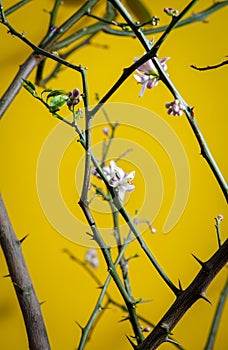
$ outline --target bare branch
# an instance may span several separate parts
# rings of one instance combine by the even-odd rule
[[[40,307],[26,264],[21,249],[21,243],[17,238],[15,234],[6,211],[1,194],[0,196],[0,242],[6,260],[10,275],[20,306],[23,316],[27,332],[29,347],[30,350],[49,350],[50,347],[46,330]]]
[[[204,263],[200,271],[195,278],[188,287],[187,289],[182,291],[177,297],[175,301],[157,325],[144,341],[139,345],[137,346],[137,350],[152,350],[156,349],[159,345],[165,342],[169,341],[169,335],[172,330],[175,326],[196,301],[200,299],[206,300],[205,293],[206,290],[212,281],[219,272],[226,264],[228,261],[228,238],[224,244],[220,247],[208,261]]]

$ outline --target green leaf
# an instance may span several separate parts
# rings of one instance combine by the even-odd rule
[[[44,90],[41,92],[41,97],[43,100],[43,94],[45,94],[45,93],[53,91],[51,88],[48,88]]]
[[[59,95],[63,95],[67,96],[68,99],[68,92],[64,90],[50,90],[52,91],[48,94],[47,99],[47,100],[51,97],[57,96]]]
[[[52,97],[49,104],[49,108],[51,112],[56,112],[61,107],[66,104],[67,99],[68,101],[68,96],[57,95],[57,96]]]
[[[34,84],[28,80],[24,79],[22,79],[25,85],[31,88],[32,90],[36,91],[36,88]]]
[[[22,86],[30,93],[34,96],[36,96],[34,97],[38,96],[36,89],[36,87],[29,81],[25,79],[23,79]]]

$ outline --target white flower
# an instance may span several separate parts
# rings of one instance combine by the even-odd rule
[[[141,66],[140,65],[136,71],[138,73],[133,75],[136,80],[139,84],[143,84],[140,92],[139,97],[142,97],[144,93],[146,88],[151,89],[156,86],[158,85],[160,78],[159,74],[156,68],[151,59],[150,59],[144,63]],[[167,70],[167,66],[166,62],[169,58],[170,57],[166,57],[160,60],[161,65],[165,72]],[[138,62],[138,58],[135,58],[134,62]]]
[[[121,168],[117,167],[115,161],[111,160],[113,161],[110,161],[110,166],[105,166],[103,169],[105,175],[110,185],[111,186],[118,189],[118,194],[121,200],[123,200],[125,195],[125,192],[129,192],[134,191],[135,187],[132,182],[135,176],[135,171],[130,172],[132,173],[126,174]]]
[[[95,268],[99,266],[99,260],[97,255],[97,251],[96,250],[91,248],[91,249],[88,250],[85,255],[85,261],[90,264],[93,268]]]

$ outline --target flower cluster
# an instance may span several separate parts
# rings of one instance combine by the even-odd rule
[[[166,103],[165,107],[169,110],[166,112],[170,115],[176,116],[180,116],[182,115],[185,108],[183,104],[177,99],[176,98],[173,102],[167,103]]]
[[[164,8],[164,12],[168,15],[174,17],[178,16],[179,15],[179,11],[172,8]]]
[[[105,166],[103,169],[105,175],[110,185],[118,190],[118,194],[121,200],[123,200],[126,192],[130,192],[134,190],[136,188],[135,187],[132,182],[135,176],[135,171],[132,171],[132,172],[128,174],[124,172],[122,168],[117,167],[115,161],[111,160],[113,161],[110,161],[110,166]]]
[[[109,166],[104,166],[102,170],[103,170],[104,174],[108,181],[110,186],[117,189],[118,193],[120,199],[123,200],[126,192],[130,192],[134,190],[136,188],[135,187],[132,182],[135,176],[135,171],[132,171],[132,172],[128,174],[124,172],[124,170],[116,165],[115,161],[111,160]],[[101,177],[97,171],[96,169],[92,169],[92,174],[98,178],[101,179]]]
[[[144,93],[146,88],[150,89],[158,85],[160,78],[159,74],[151,59],[148,60],[148,61],[143,64],[136,70],[137,74],[134,75],[134,77],[139,84],[142,84],[142,88],[140,92],[139,97],[142,97]],[[166,57],[160,60],[160,62],[162,67],[166,72],[167,68],[166,62],[169,58],[170,57]],[[137,62],[139,58],[135,58],[135,62]]]
[[[82,99],[82,95],[80,94],[80,90],[76,88],[71,92],[69,92],[68,97],[67,105],[70,110],[73,106],[74,106],[78,104]]]
[[[90,264],[93,268],[95,268],[99,266],[99,260],[97,255],[97,251],[96,250],[91,248],[92,249],[87,250],[87,251],[85,255],[85,261]]]

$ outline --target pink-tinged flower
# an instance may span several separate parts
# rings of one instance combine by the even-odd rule
[[[223,215],[221,214],[220,213],[217,217],[218,222],[219,221],[222,221],[223,219]]]
[[[90,264],[93,268],[95,268],[99,266],[99,260],[97,255],[97,251],[96,250],[91,248],[91,249],[88,250],[85,255],[85,261]]]
[[[164,12],[169,16],[175,17],[179,15],[179,11],[174,9],[175,8],[170,8],[172,7],[168,8],[164,8]]]
[[[113,161],[110,161],[110,166],[105,166],[103,169],[105,175],[110,185],[118,190],[118,194],[121,200],[123,200],[126,192],[130,192],[134,190],[136,188],[135,187],[132,182],[135,176],[135,171],[130,172],[132,173],[126,174],[121,168],[117,167],[115,161],[111,160]]]
[[[146,88],[150,89],[158,85],[160,78],[159,74],[151,59],[148,60],[148,61],[143,64],[136,70],[137,74],[134,75],[134,77],[139,84],[142,84],[142,88],[140,92],[139,97],[142,97],[144,93]],[[167,68],[166,62],[169,58],[170,57],[166,57],[160,60],[160,62],[162,67],[166,72]],[[139,58],[135,58],[135,63],[138,59]]]
[[[109,134],[109,129],[106,127],[104,127],[103,130],[104,135],[108,136]]]
[[[180,116],[184,113],[183,112],[185,109],[184,105],[177,99],[176,98],[173,102],[167,103],[166,103],[165,107],[169,110],[166,112],[170,115],[176,116]]]

